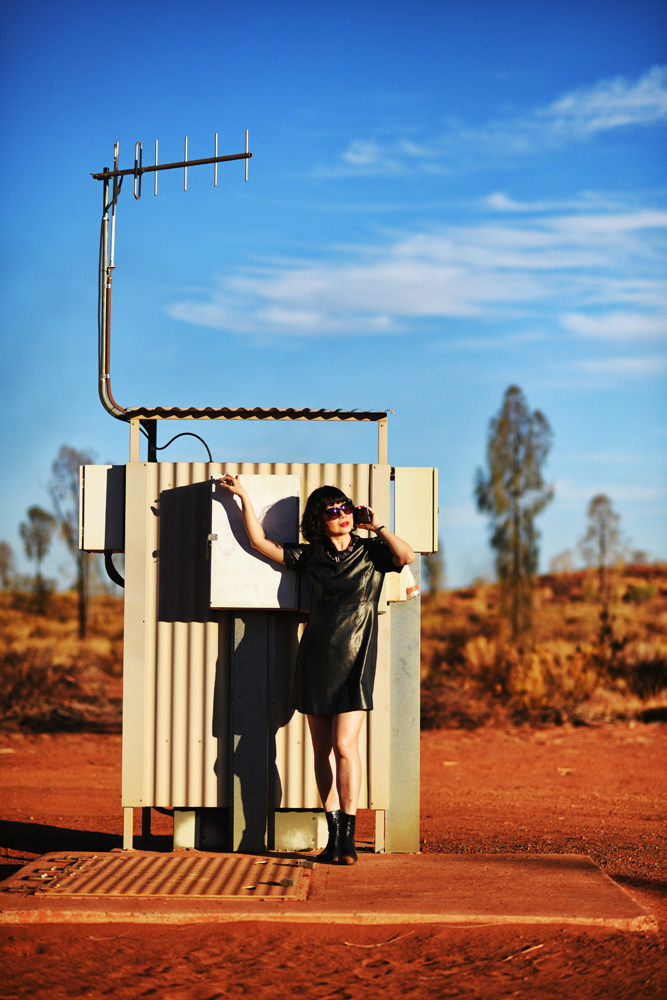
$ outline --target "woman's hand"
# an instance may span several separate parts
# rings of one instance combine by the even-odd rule
[[[399,567],[408,565],[415,560],[415,554],[411,547],[399,537],[392,533],[386,525],[380,523],[374,509],[368,507],[372,519],[367,523],[358,524],[355,526],[374,531],[385,543],[390,549],[392,553],[394,564]]]
[[[219,485],[225,490],[231,494],[239,497],[241,501],[242,512],[246,531],[251,546],[265,556],[280,564],[284,564],[284,550],[282,545],[267,538],[254,510],[250,497],[240,482],[239,477],[228,474],[224,474],[218,481]]]
[[[218,481],[219,485],[234,495],[238,496],[241,498],[247,497],[246,491],[240,482],[238,476],[234,476],[230,474],[224,474]]]
[[[374,509],[366,505],[359,505],[355,507],[355,513],[360,510],[368,513],[369,517],[369,521],[357,521],[355,516],[355,527],[367,530],[371,530],[376,532],[382,527]]]

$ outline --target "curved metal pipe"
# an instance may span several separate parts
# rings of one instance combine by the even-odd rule
[[[110,386],[110,310],[113,263],[109,259],[109,232],[108,219],[109,203],[108,199],[109,181],[105,180],[103,190],[103,211],[100,254],[98,301],[98,355],[99,395],[103,406],[111,415],[119,419],[127,419],[127,411],[114,400]]]
[[[125,585],[125,581],[116,568],[113,563],[111,551],[105,550],[104,555],[105,569],[110,579],[117,585],[123,589]]]
[[[111,172],[107,167],[101,174],[92,174],[93,178],[103,180],[103,211],[100,241],[98,298],[98,354],[99,396],[103,406],[115,418],[128,421],[131,417],[131,411],[123,407],[115,401],[110,389],[110,312],[112,275],[114,268],[115,208],[124,177],[132,174],[134,178],[134,196],[138,199],[141,194],[141,180],[144,172],[164,170],[180,167],[184,168],[186,190],[188,166],[214,163],[217,169],[217,163],[243,159],[245,163],[245,178],[248,178],[248,161],[252,156],[248,144],[248,131],[246,130],[245,153],[217,156],[217,135],[216,136],[216,155],[211,158],[188,160],[187,136],[185,140],[185,160],[181,163],[158,164],[156,140],[155,165],[144,167],[142,160],[142,143],[136,142],[134,167],[126,170],[118,170],[118,142],[114,147],[114,168]],[[109,248],[109,208],[112,212],[111,227],[111,248]],[[109,187],[113,179],[112,195],[109,199]]]

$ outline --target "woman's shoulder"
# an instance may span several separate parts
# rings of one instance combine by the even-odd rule
[[[363,538],[359,537],[358,541],[361,545],[368,553],[372,553],[387,547],[381,539],[376,536]]]
[[[360,540],[364,546],[364,550],[368,558],[372,561],[375,568],[385,573],[390,572],[397,571],[397,567],[393,564],[393,556],[391,551],[386,543],[380,538],[375,536]]]
[[[283,543],[284,559],[284,563],[287,568],[298,568],[304,565],[311,555],[313,546],[308,543]]]

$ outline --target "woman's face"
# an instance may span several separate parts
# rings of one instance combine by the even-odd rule
[[[351,501],[347,500],[338,500],[327,505],[322,515],[325,531],[328,537],[338,536],[347,534],[354,528],[354,521],[353,517],[354,507]]]

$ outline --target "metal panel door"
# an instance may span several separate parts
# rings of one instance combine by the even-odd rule
[[[297,608],[297,574],[267,559],[252,549],[246,534],[240,501],[213,480],[211,486],[211,527],[210,604],[212,608],[221,609],[289,610]],[[298,542],[300,478],[293,475],[244,475],[239,477],[251,500],[256,514],[267,536],[277,542]]]

